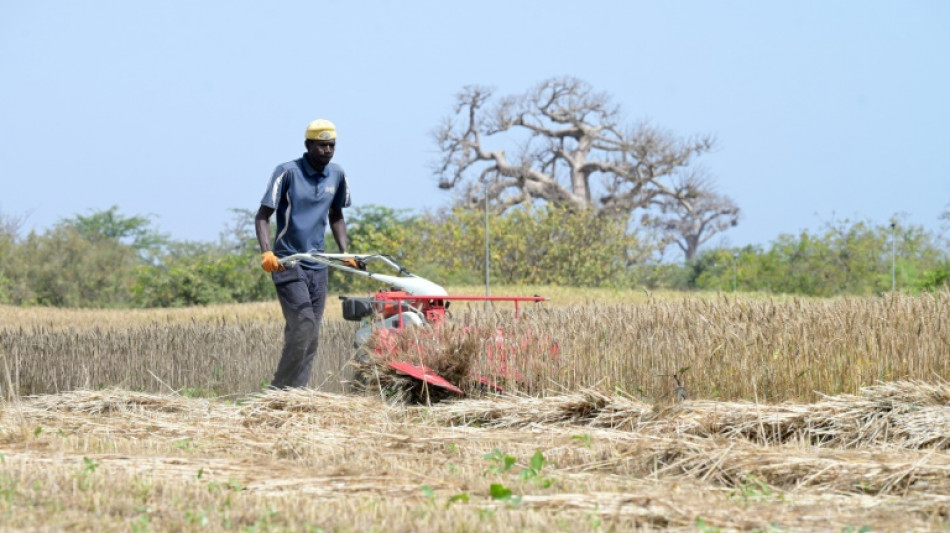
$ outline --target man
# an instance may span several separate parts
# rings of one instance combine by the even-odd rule
[[[325,306],[328,274],[326,265],[301,262],[292,267],[283,267],[277,259],[297,253],[324,252],[324,237],[327,221],[341,253],[347,252],[347,235],[342,209],[351,205],[345,173],[341,167],[331,162],[335,149],[337,133],[334,123],[319,118],[308,125],[305,136],[306,153],[302,157],[278,166],[271,177],[255,218],[255,227],[262,254],[262,268],[272,275],[285,320],[284,343],[281,358],[271,384],[273,388],[305,387],[309,380],[318,345],[320,327]],[[277,236],[271,248],[269,219],[276,212]]]

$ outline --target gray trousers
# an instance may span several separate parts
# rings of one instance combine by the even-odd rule
[[[309,380],[319,341],[319,335],[326,299],[328,269],[312,270],[295,266],[271,273],[285,320],[284,344],[280,360],[270,387],[284,389],[294,387],[305,387]]]

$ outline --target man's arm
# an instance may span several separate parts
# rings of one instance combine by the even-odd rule
[[[274,213],[274,209],[261,205],[255,217],[255,229],[261,252],[262,253],[271,251],[269,218]]]
[[[346,227],[342,209],[330,209],[329,214],[329,219],[331,231],[341,253],[347,253],[348,245]]]

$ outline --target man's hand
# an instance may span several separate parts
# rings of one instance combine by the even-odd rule
[[[262,254],[262,260],[261,264],[263,269],[268,273],[272,273],[279,270],[284,270],[283,266],[279,263],[277,258],[272,251],[267,251]]]

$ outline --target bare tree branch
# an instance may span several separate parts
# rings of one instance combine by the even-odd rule
[[[659,214],[646,214],[642,221],[646,225],[661,230],[666,234],[670,242],[674,243],[682,250],[687,261],[691,260],[696,254],[700,246],[717,234],[738,224],[740,210],[729,197],[716,193],[708,177],[700,171],[683,175],[678,179],[674,196],[665,198],[659,205]]]
[[[682,139],[645,122],[631,127],[621,124],[620,111],[607,94],[596,92],[586,83],[570,76],[546,80],[525,93],[501,98],[492,105],[493,91],[485,87],[467,86],[457,97],[454,115],[446,119],[434,133],[442,158],[434,170],[441,188],[450,189],[475,181],[488,184],[489,201],[502,208],[538,200],[579,208],[589,206],[611,216],[631,216],[636,210],[657,211],[690,218],[690,228],[713,212],[735,210],[735,215],[721,214],[700,224],[699,235],[704,237],[721,230],[714,220],[737,216],[738,210],[729,200],[715,194],[709,182],[685,183],[677,180],[688,174],[695,159],[713,148],[715,140],[709,136]],[[468,187],[466,197],[470,202],[472,190],[483,199],[485,185],[477,188]],[[488,146],[496,143],[509,148],[510,152]]]

